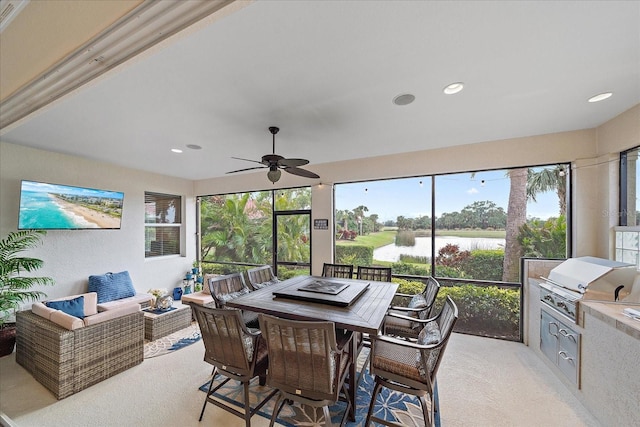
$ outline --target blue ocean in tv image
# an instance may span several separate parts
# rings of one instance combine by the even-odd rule
[[[124,193],[86,188],[27,181],[22,181],[18,229],[120,229]]]
[[[23,191],[20,209],[19,228],[24,229],[56,228],[65,229],[78,228],[84,226],[91,226],[87,224],[82,224],[82,218],[78,218],[78,223],[74,222],[74,218],[63,210],[56,202],[55,198],[46,193]],[[98,227],[95,224],[93,228]]]

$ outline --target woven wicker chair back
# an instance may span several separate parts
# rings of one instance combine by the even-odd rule
[[[216,301],[218,307],[224,306],[225,298],[222,296],[244,291],[248,293],[249,289],[245,283],[242,273],[235,273],[228,275],[214,277],[210,279],[209,284],[210,292],[212,296]]]
[[[444,351],[446,347],[454,325],[458,317],[458,311],[457,307],[451,298],[448,295],[442,309],[435,320],[438,324],[441,336],[441,340],[435,348],[427,350],[421,350],[423,368],[428,374],[433,384],[435,379],[439,365],[440,365]]]
[[[256,338],[250,335],[245,326],[240,309],[218,309],[192,304],[200,329],[205,349],[205,361],[223,370],[241,375],[251,375],[253,365],[247,354],[247,344],[251,349],[250,353],[253,357],[253,352],[256,347]]]
[[[322,276],[325,277],[344,278],[353,279],[353,265],[324,263],[323,268]]]
[[[333,322],[294,321],[261,314],[260,323],[263,337],[267,340],[269,363],[267,378],[267,384],[282,391],[311,399],[318,399],[337,400],[339,391],[338,378],[338,372],[340,361],[335,357],[337,349],[335,327]]]
[[[262,266],[247,270],[247,276],[249,280],[250,285],[256,287],[261,284],[267,282],[274,280],[276,278],[270,265]]]
[[[440,285],[438,281],[433,277],[429,277],[422,293],[426,301],[427,307],[419,316],[424,319],[429,318],[433,315],[433,311],[435,304],[436,298],[440,289]]]
[[[357,271],[357,275],[358,279],[363,280],[377,281],[390,282],[392,277],[391,267],[368,267],[358,266]]]

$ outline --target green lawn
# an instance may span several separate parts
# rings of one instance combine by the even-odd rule
[[[377,248],[388,245],[389,244],[393,244],[395,240],[396,230],[390,230],[388,231],[383,231],[363,236],[357,236],[355,240],[337,240],[336,243],[338,245],[360,245],[371,246]]]

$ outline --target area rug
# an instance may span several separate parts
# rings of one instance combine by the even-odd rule
[[[375,411],[375,416],[407,426],[425,426],[421,409],[418,398],[383,388],[378,396]],[[301,406],[295,403],[291,406],[285,404],[279,415],[278,423],[288,427],[295,427],[302,426],[309,427],[325,425],[322,410]],[[357,391],[356,404],[356,422],[346,422],[346,426],[353,427],[364,427],[375,381],[373,376],[365,368]],[[213,395],[226,402],[236,405],[243,411],[243,388],[240,382],[231,380]],[[250,400],[252,408],[273,390],[266,386],[260,386],[256,377],[250,382]],[[330,408],[332,422],[339,423],[347,403],[340,402]],[[277,396],[276,394],[257,414],[270,419]],[[434,423],[435,427],[440,427],[440,419],[439,412],[436,412]],[[210,381],[198,388],[204,392],[208,392]],[[225,377],[218,375],[215,379],[214,386],[223,381]],[[438,407],[437,386],[435,392],[436,409]]]
[[[154,341],[145,341],[144,348],[144,358],[146,359],[161,356],[173,352],[197,342],[201,339],[200,330],[195,322],[188,327]]]

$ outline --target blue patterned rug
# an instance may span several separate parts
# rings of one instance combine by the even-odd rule
[[[197,342],[200,341],[201,337],[197,323],[194,322],[188,327],[164,337],[158,339],[154,341],[145,341],[144,348],[144,358],[146,359],[167,354],[185,347]]]
[[[416,397],[382,388],[377,398],[377,403],[375,407],[375,416],[399,423],[405,426],[425,426],[420,405]],[[302,407],[295,402],[293,406],[285,405],[281,411],[277,423],[289,427],[303,426],[308,427],[324,425],[324,417],[321,409]],[[356,402],[356,422],[348,422],[344,425],[351,427],[364,426],[375,382],[374,378],[366,369],[359,384]],[[213,395],[224,401],[236,405],[243,411],[243,389],[241,383],[231,380]],[[258,384],[258,377],[251,380],[250,395],[251,406],[255,408],[255,403],[261,401],[272,389]],[[330,408],[332,422],[339,423],[347,403],[340,402]],[[277,396],[276,394],[257,414],[270,419]],[[439,412],[436,412],[434,426],[440,427],[440,421]],[[206,393],[209,387],[209,382],[202,385],[199,389]],[[214,386],[223,381],[225,377],[217,375]],[[435,395],[436,408],[438,408],[438,395],[436,386]]]

